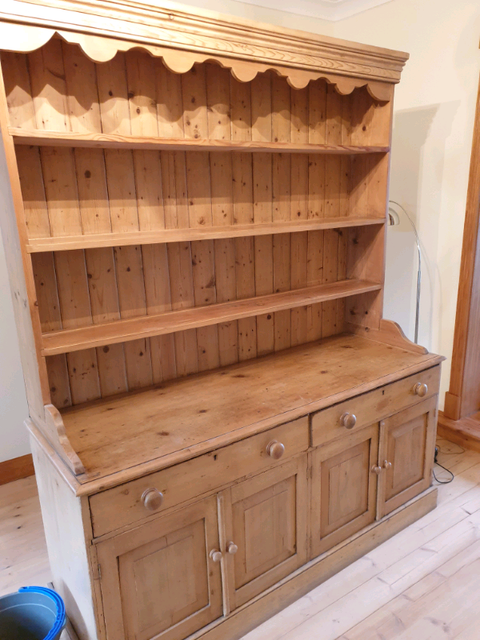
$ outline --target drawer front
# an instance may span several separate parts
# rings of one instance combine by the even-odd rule
[[[440,378],[440,366],[437,366],[355,397],[312,415],[312,446],[318,446],[366,426],[435,395],[438,394]],[[356,419],[355,425],[349,430],[340,422],[345,414],[355,415]],[[414,390],[417,383],[426,384],[428,389],[424,396],[417,395]]]
[[[268,469],[281,464],[287,459],[308,449],[309,442],[308,425],[308,417],[303,417],[194,459],[94,495],[90,499],[90,506],[94,536],[98,537],[122,527],[147,519],[169,508],[245,477]],[[145,506],[143,498],[147,494],[151,510]],[[152,491],[148,494],[149,489],[161,492],[163,499]],[[276,443],[276,446],[268,448],[271,443]]]

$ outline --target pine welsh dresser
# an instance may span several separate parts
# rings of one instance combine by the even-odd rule
[[[408,56],[403,53],[236,19],[168,3],[162,8],[127,0],[2,0],[0,11],[0,124],[5,152],[1,154],[2,227],[29,403],[29,428],[54,586],[65,600],[69,618],[80,640],[234,640],[436,506],[436,489],[431,486],[441,358],[408,341],[398,326],[382,317],[393,90]]]

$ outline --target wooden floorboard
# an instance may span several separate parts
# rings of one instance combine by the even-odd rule
[[[463,451],[458,446],[441,439],[439,461],[456,474],[453,483],[439,486],[439,507],[359,560],[245,636],[244,640],[436,640],[444,639],[479,640],[480,633],[480,452]],[[48,584],[50,577],[35,482],[32,476],[0,487],[0,596],[26,584]],[[446,479],[446,473],[437,467],[437,477]]]

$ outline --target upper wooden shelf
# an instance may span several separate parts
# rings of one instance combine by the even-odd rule
[[[250,152],[300,153],[315,154],[348,155],[374,153],[387,153],[391,148],[387,146],[366,146],[323,144],[307,144],[282,142],[217,140],[211,139],[172,139],[156,137],[141,137],[129,135],[48,131],[9,127],[9,132],[16,144],[30,145],[84,147],[108,149],[152,149],[176,151],[227,151]]]
[[[352,279],[283,292],[200,307],[196,307],[148,316],[144,316],[78,328],[45,333],[42,337],[42,355],[48,356],[160,335],[217,324],[278,311],[305,306],[329,300],[333,300],[382,289],[382,284]]]
[[[313,219],[251,224],[246,225],[240,224],[217,227],[213,226],[177,229],[163,229],[152,231],[134,231],[127,233],[118,233],[31,238],[27,245],[27,252],[32,253],[108,247],[183,242],[213,239],[218,239],[268,235],[365,226],[385,224],[385,218],[363,217],[338,217],[336,218],[317,218]]]

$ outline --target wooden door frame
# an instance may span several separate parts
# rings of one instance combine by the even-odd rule
[[[439,413],[439,434],[452,440],[480,451],[480,240],[479,236],[480,226],[480,83],[479,85],[473,135],[468,188],[456,314],[450,385],[449,390],[446,394],[444,411]]]

